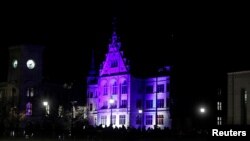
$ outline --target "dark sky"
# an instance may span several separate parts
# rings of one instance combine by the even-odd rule
[[[189,3],[131,2],[119,1],[121,2],[106,2],[80,3],[40,4],[20,6],[21,5],[8,5],[6,10],[1,11],[1,19],[0,32],[1,36],[0,49],[0,54],[1,72],[0,77],[2,81],[6,79],[7,67],[7,48],[12,45],[29,44],[40,44],[46,46],[45,55],[45,76],[48,78],[63,81],[73,81],[84,84],[86,74],[89,68],[91,49],[95,49],[97,68],[103,59],[106,51],[108,42],[111,36],[112,26],[112,17],[116,15],[118,23],[117,31],[121,38],[122,44],[122,48],[130,61],[133,73],[139,76],[146,74],[160,66],[169,64],[173,66],[174,92],[178,99],[179,105],[192,104],[198,101],[205,101],[214,96],[218,87],[225,87],[226,72],[234,70],[239,70],[250,69],[249,56],[247,49],[249,46],[249,13],[243,4],[235,3]]]

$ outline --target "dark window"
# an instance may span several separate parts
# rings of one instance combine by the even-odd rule
[[[103,87],[103,95],[107,95],[108,93],[108,87],[106,83]]]
[[[146,92],[147,94],[152,93],[153,93],[153,86],[152,85],[148,85],[147,87],[146,85]]]
[[[152,115],[146,115],[146,125],[152,125]]]
[[[114,82],[114,84],[112,86],[112,93],[113,95],[117,94],[117,91],[118,87],[116,82]]]
[[[167,103],[166,104],[169,109],[170,106],[170,98],[167,98]]]
[[[124,125],[126,121],[126,119],[125,115],[120,115],[119,118],[119,123],[120,125]]]
[[[91,106],[89,108],[91,112],[93,109],[93,104],[88,105]]]
[[[153,100],[146,100],[146,108],[149,109],[149,108],[153,108]]]
[[[161,85],[157,85],[157,92],[159,93],[163,93],[164,91],[164,84],[159,84]]]
[[[127,108],[127,100],[123,100],[122,99],[120,108]]]
[[[247,91],[246,90],[242,88],[241,91],[241,121],[243,125],[246,125],[247,123]]]
[[[127,94],[128,89],[127,85],[127,81],[124,81],[121,85],[121,94]]]
[[[157,102],[157,108],[164,108],[164,99],[158,99]]]

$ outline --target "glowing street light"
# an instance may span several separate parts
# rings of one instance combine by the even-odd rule
[[[141,110],[138,110],[138,111],[140,118],[140,126],[142,132],[142,116],[143,110],[139,109]]]
[[[43,106],[45,107],[45,111],[46,113],[45,114],[46,116],[49,115],[49,105],[48,101],[43,101]]]
[[[48,104],[47,100],[46,102],[45,100],[43,103],[44,106],[47,106]]]
[[[204,107],[200,107],[200,110],[199,110],[201,114],[202,114],[206,113],[206,109]]]

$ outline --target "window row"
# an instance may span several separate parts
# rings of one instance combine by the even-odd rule
[[[128,90],[127,81],[124,81],[124,82],[120,84],[120,89],[121,87],[120,92],[122,94],[127,94],[128,92]],[[116,95],[114,94],[118,94],[118,86],[117,82],[114,82],[111,86],[111,94]],[[106,84],[104,85],[103,86],[103,92],[102,90],[103,95],[108,95],[108,85]]]
[[[165,91],[165,89],[164,84],[158,84],[156,88],[156,92],[159,93],[164,93]],[[146,88],[146,93],[149,94],[155,93],[154,90],[154,89],[153,85],[147,85]],[[168,93],[170,89],[170,85],[168,82],[167,84],[167,88],[166,89]]]
[[[127,108],[127,100],[121,100],[120,107],[118,108]],[[108,102],[106,101],[104,101],[102,106],[101,109],[108,109]],[[114,100],[114,103],[111,104],[111,102],[109,107],[112,108],[117,108],[117,102],[118,101]],[[92,105],[91,103],[90,107],[91,105],[91,108],[90,108],[92,112]]]
[[[126,115],[119,115],[119,125],[125,125],[126,123]],[[103,125],[107,125],[107,116],[101,116],[101,124]],[[112,115],[112,124],[115,125],[116,125],[116,115]]]
[[[144,124],[149,125],[153,125],[153,115],[146,115],[146,122],[145,120],[146,123]],[[157,124],[159,125],[163,125],[164,123],[164,115],[157,115]],[[141,115],[137,115],[136,118],[136,123],[137,125],[141,125],[142,124],[142,120],[143,120]]]

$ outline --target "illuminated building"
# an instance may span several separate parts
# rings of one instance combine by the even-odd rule
[[[88,119],[90,124],[96,126],[102,125],[103,126],[109,126],[112,124],[113,127],[123,127],[121,126],[140,128],[138,127],[153,128],[156,126],[162,128],[171,128],[170,105],[170,75],[160,75],[161,72],[166,72],[170,71],[170,67],[164,67],[158,71],[158,75],[154,77],[142,78],[135,78],[130,72],[130,67],[127,60],[124,56],[123,51],[120,50],[121,46],[121,43],[115,31],[114,31],[110,42],[108,46],[108,50],[105,59],[101,65],[98,74],[94,68],[94,57],[92,57],[92,66],[87,79],[87,99]]]

